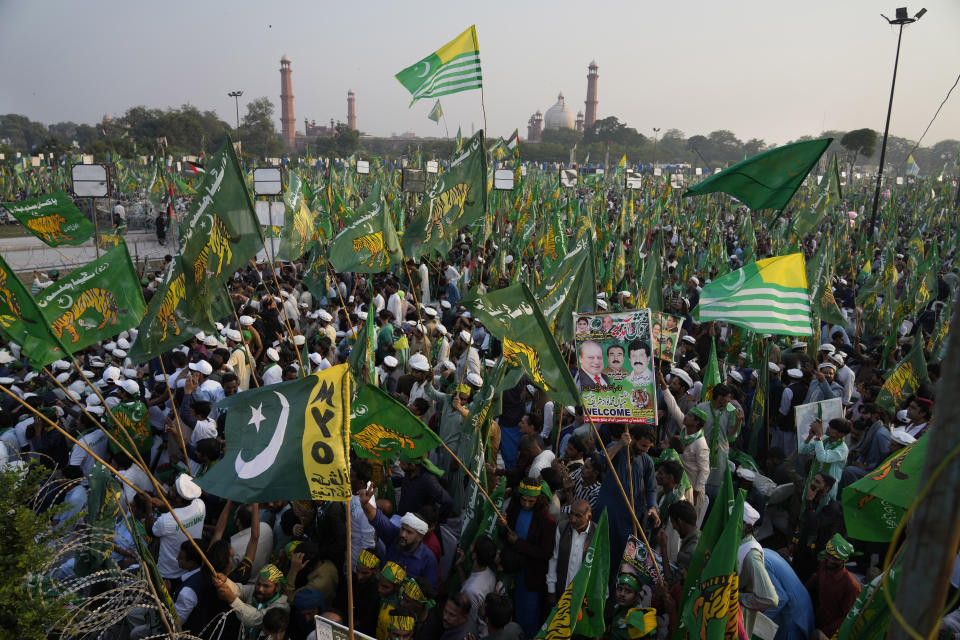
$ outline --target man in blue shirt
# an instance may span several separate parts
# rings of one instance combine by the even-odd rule
[[[375,489],[371,487],[361,489],[358,494],[364,513],[387,548],[385,562],[393,561],[405,569],[407,576],[428,582],[435,590],[439,586],[439,572],[437,559],[433,552],[421,543],[428,530],[428,524],[415,513],[409,512],[404,515],[399,526],[390,520],[380,509],[376,508],[371,500]]]

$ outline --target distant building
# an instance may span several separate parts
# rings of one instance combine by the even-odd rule
[[[543,130],[571,129],[582,133],[587,128],[593,125],[597,119],[598,95],[598,66],[595,60],[588,65],[586,107],[585,111],[578,111],[575,115],[567,106],[562,92],[558,95],[557,102],[544,113],[537,111],[528,119],[527,142],[541,142]]]
[[[598,65],[594,59],[588,66],[587,85],[587,95],[585,103],[586,109],[583,125],[586,129],[593,125],[597,119],[598,93]]]
[[[528,121],[527,142],[540,142],[543,128],[543,116],[542,112],[538,110]]]
[[[575,129],[575,117],[572,111],[567,108],[563,92],[558,94],[557,102],[547,110],[544,116],[544,129],[548,130],[571,129]]]
[[[347,94],[347,124],[351,130],[357,130],[357,122],[355,102],[355,93],[350,89]]]
[[[292,71],[290,67],[292,61],[285,55],[280,59],[281,67],[280,71],[281,77],[281,118],[282,132],[281,137],[287,151],[296,151],[295,134],[295,123],[292,84]]]

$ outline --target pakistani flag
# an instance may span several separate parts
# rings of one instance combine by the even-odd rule
[[[426,192],[421,209],[410,222],[404,234],[404,254],[416,260],[434,250],[441,253],[447,253],[460,228],[468,226],[482,219],[486,213],[487,203],[487,156],[484,147],[484,137],[482,129],[466,142],[463,148],[448,168]]]
[[[609,577],[609,554],[607,512],[604,510],[580,567],[570,583],[566,585],[551,613],[536,636],[537,639],[564,640],[575,634],[598,639],[604,634],[605,626],[603,619],[603,611],[607,596]]]
[[[13,216],[31,232],[49,246],[56,247],[64,244],[79,245],[88,240],[94,233],[94,226],[86,216],[78,209],[64,192],[59,191],[54,193],[36,198],[19,202],[3,203],[0,207]]]
[[[29,359],[32,367],[38,369],[66,356],[66,349],[52,331],[45,317],[17,275],[0,256],[0,336],[6,340],[21,345],[23,356]]]
[[[439,120],[443,117],[443,111],[441,105],[440,100],[438,99],[428,115],[428,118],[438,124],[439,124]]]
[[[482,88],[482,79],[478,45],[475,25],[471,25],[468,29],[427,57],[397,73],[395,77],[412,95],[411,105],[418,99],[435,97],[469,90]]]
[[[522,368],[534,383],[548,393],[554,401],[563,406],[580,404],[579,393],[555,340],[535,298],[525,283],[520,283],[462,302],[502,344],[504,360],[513,366]]]
[[[927,366],[924,356],[922,335],[918,333],[914,338],[913,345],[908,353],[898,364],[885,380],[876,400],[876,404],[892,414],[896,413],[897,409],[919,388],[920,383],[928,379]]]
[[[92,344],[111,337],[140,324],[146,305],[138,277],[125,243],[121,242],[117,247],[109,251],[96,260],[76,269],[39,293],[36,301],[54,332],[73,353]]]
[[[339,272],[380,273],[387,270],[391,264],[398,264],[402,258],[401,247],[394,224],[381,194],[380,184],[376,184],[356,214],[333,240],[329,249],[329,261]]]
[[[760,333],[788,335],[812,335],[811,313],[804,260],[801,252],[754,262],[714,280],[703,288],[699,303],[695,309],[695,317],[702,322],[720,320]]]
[[[752,210],[767,209],[783,209],[799,187],[809,172],[832,142],[831,138],[789,144],[764,152],[742,161],[690,187],[683,196],[695,196],[718,192],[726,193],[739,199]]]
[[[374,385],[366,384],[361,389],[353,404],[350,425],[353,449],[359,457],[375,459],[379,461],[389,461],[397,454],[410,458],[418,458],[428,453],[440,445],[439,437],[405,406]]]
[[[284,500],[319,500],[348,501],[351,496],[346,450],[346,433],[349,428],[350,398],[347,365],[343,364],[297,380],[235,394],[217,403],[218,408],[227,410],[226,449],[222,460],[196,481],[199,486],[213,495],[244,503]]]

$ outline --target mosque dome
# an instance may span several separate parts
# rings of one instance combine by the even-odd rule
[[[564,97],[562,91],[558,96],[557,102],[547,110],[544,116],[544,129],[574,129],[575,125],[575,117],[573,112],[566,107]]]

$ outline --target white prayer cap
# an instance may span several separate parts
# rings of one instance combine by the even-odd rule
[[[104,344],[104,348],[105,352],[110,352],[117,347],[116,342],[112,341],[111,341]]]
[[[121,377],[121,370],[117,367],[111,366],[106,368],[101,377],[101,380],[106,381],[116,382]],[[26,382],[29,378],[29,373],[26,379],[25,377]]]
[[[803,371],[797,368],[787,369],[788,376],[795,379],[799,379],[803,377]]]
[[[507,255],[504,260],[505,264],[510,264],[514,261],[514,257],[511,255]]]
[[[198,340],[202,341],[206,340],[207,336],[203,331],[201,331],[194,335]]]
[[[111,355],[116,358],[121,359],[125,358],[127,354],[125,350],[118,348],[112,350]]]
[[[437,310],[432,307],[426,307],[424,310],[425,315],[429,317],[436,317],[437,315]]]
[[[154,382],[159,383],[166,383],[167,380],[167,376],[162,373],[158,373],[153,376],[153,378]]]
[[[741,358],[745,360],[748,358],[748,354],[744,351],[742,351],[738,354],[738,358]]]
[[[98,406],[102,404],[100,398],[96,394],[92,394],[92,393],[87,396],[86,401],[87,406]]]
[[[323,358],[319,353],[312,353],[308,354],[308,358],[314,365],[318,365],[322,362]]]
[[[798,349],[807,347],[807,342],[801,341],[794,341],[791,345],[791,349]]]
[[[452,305],[449,301],[445,300],[441,300],[440,304],[443,309],[450,309]]]
[[[743,519],[745,524],[751,525],[755,525],[759,519],[760,515],[758,511],[750,504],[745,502],[744,505]]]
[[[224,325],[221,323],[216,321],[215,326],[218,332],[223,330],[224,329]]]
[[[820,351],[826,352],[831,354],[835,352],[835,347],[831,344],[828,343],[820,345],[819,350]]]
[[[220,344],[216,337],[214,335],[210,335],[205,338],[203,342],[204,346],[215,348],[219,346]]]
[[[597,308],[602,310],[606,310],[607,306],[606,302],[598,298],[596,302]]]
[[[597,293],[597,298],[600,299],[605,299],[606,297],[606,292],[602,291]]]
[[[105,410],[103,406],[86,404],[85,411],[92,414],[100,416],[104,414]]]
[[[69,372],[64,372],[57,375],[56,378],[57,381],[62,384],[66,382],[70,379],[70,375]]]
[[[896,420],[898,423],[905,424],[909,423],[910,421],[907,410],[903,409],[896,412]]]
[[[123,390],[132,395],[138,395],[140,391],[139,386],[135,381],[131,380],[124,380],[119,383],[119,385]]]
[[[192,363],[188,364],[188,368],[193,371],[195,371],[207,376],[211,375],[213,371],[211,364],[205,360],[201,360],[196,363]]]
[[[746,481],[753,482],[756,478],[755,472],[742,466],[736,470],[736,475]]]
[[[481,388],[483,384],[483,380],[481,376],[476,373],[472,372],[466,375],[466,382],[470,385],[476,388]]]
[[[675,377],[683,381],[686,385],[688,389],[693,387],[693,381],[690,375],[686,372],[676,368],[670,370],[671,376]]]
[[[333,320],[333,316],[330,313],[323,309],[319,309],[317,313],[318,318],[322,321],[326,322],[330,322]]]
[[[692,276],[687,280],[691,282],[696,286],[699,286],[700,283],[697,277],[693,276]]]
[[[398,366],[399,362],[394,356],[389,355],[383,358],[383,365],[387,366],[392,368]]]
[[[535,386],[531,384],[526,384],[525,388],[528,394],[533,395],[536,393],[536,388]]]
[[[180,496],[187,500],[193,500],[199,498],[203,492],[190,475],[184,473],[184,474],[179,475],[175,482],[176,489]]]
[[[780,373],[780,369],[778,364],[773,362],[768,362],[768,368],[771,373]]]
[[[437,323],[436,328],[437,331],[442,335],[447,335],[448,333],[446,326],[440,323]]]
[[[426,522],[412,512],[407,512],[401,519],[401,526],[406,526],[415,531],[421,535],[426,535],[428,530],[428,526]]]
[[[358,310],[357,315],[360,320],[366,320],[368,315],[368,313],[364,311],[359,311]]]
[[[835,371],[837,366],[833,363],[829,362],[825,362],[820,364],[818,368],[821,370],[827,370],[827,369]]]
[[[495,362],[494,360],[488,358],[484,360],[484,363],[486,367],[494,367],[496,363]]]
[[[69,370],[71,364],[64,360],[57,360],[52,362],[50,366],[54,371],[59,370]],[[13,360],[12,356],[6,352],[1,352],[7,354],[5,355],[10,356],[10,360],[5,360],[5,362],[9,362]]]
[[[472,314],[468,311],[464,311],[462,314],[463,317],[467,319],[471,319],[473,318]]]
[[[7,385],[11,385],[16,383],[16,379],[8,376],[9,377],[0,377],[0,384]]]
[[[430,366],[427,357],[420,353],[418,353],[411,356],[409,361],[410,367],[412,370],[424,372],[429,372]]]
[[[131,345],[129,341],[125,339],[121,338],[117,340],[117,345],[119,349],[126,350],[130,349]]]
[[[68,389],[66,393],[69,397],[75,401],[79,402],[81,398],[80,394],[74,391],[72,391]]]
[[[693,336],[689,335],[686,335],[681,338],[682,341],[695,345],[696,344],[696,340]]]
[[[743,377],[741,373],[735,370],[731,370],[727,375],[737,383],[743,383]]]
[[[565,411],[571,415],[574,416],[576,415],[576,411],[574,406],[570,405],[564,407],[564,411]]]
[[[456,369],[456,365],[451,361],[450,360],[446,360],[441,363],[440,367],[444,370],[451,370],[451,371]]]
[[[134,368],[125,368],[123,371],[123,375],[128,378],[136,378],[138,375],[138,371]]]
[[[240,331],[236,329],[228,329],[226,332],[226,337],[230,340],[238,343],[242,341],[242,335]]]
[[[279,353],[275,348],[271,347],[266,350],[266,354],[268,358],[274,362],[278,362],[280,358]]]
[[[458,335],[458,338],[469,344],[472,342],[472,337],[470,333],[465,330],[461,330]]]
[[[299,334],[294,336],[294,344],[298,346],[302,346],[305,344],[306,340],[305,336]]]
[[[4,350],[0,350],[0,364],[6,364],[11,362],[15,359],[12,354],[8,351]]]
[[[891,430],[891,440],[903,446],[908,446],[916,442],[916,438],[908,433],[904,427],[898,427]]]
[[[694,360],[689,360],[686,366],[690,367],[693,370],[698,373],[702,370],[699,364]]]
[[[254,318],[247,315],[241,315],[239,318],[239,324],[242,326],[251,326],[255,323]]]

